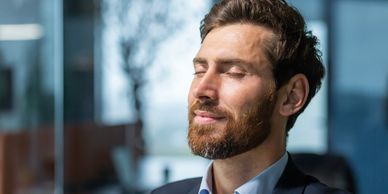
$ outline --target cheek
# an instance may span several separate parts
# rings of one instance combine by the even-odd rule
[[[226,104],[237,111],[245,109],[246,107],[250,107],[255,104],[260,100],[260,86],[259,86],[255,84],[251,85],[247,84],[240,84],[238,85],[234,84],[230,84],[226,86],[224,86],[222,92],[223,90],[222,95],[224,98],[224,103]]]

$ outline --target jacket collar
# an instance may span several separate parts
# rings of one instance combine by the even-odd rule
[[[306,175],[303,173],[297,168],[292,160],[291,156],[288,152],[289,158],[286,167],[279,180],[275,187],[273,194],[301,194],[304,192],[306,185],[310,183],[311,182],[316,182],[317,180],[311,177]]]
[[[317,180],[311,177],[306,175],[303,173],[297,168],[292,160],[291,156],[288,152],[288,161],[286,166],[281,176],[274,189],[273,194],[303,194],[304,191],[306,186],[310,183],[317,182]],[[201,178],[198,178],[198,179],[192,187],[192,189],[187,193],[190,194],[197,194],[200,187],[201,182]]]
[[[187,194],[198,194],[198,192],[200,188],[201,180],[203,178],[198,178],[198,182],[197,180],[195,184],[192,188]]]

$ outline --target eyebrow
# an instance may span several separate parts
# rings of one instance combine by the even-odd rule
[[[193,64],[207,64],[207,60],[204,58],[199,57],[195,57],[193,60]]]
[[[244,66],[249,65],[249,66],[253,65],[253,64],[244,60],[236,58],[229,58],[231,59],[225,58],[227,59],[216,59],[216,63],[219,64],[223,64],[228,65],[233,64],[238,65],[242,65]],[[208,63],[206,59],[204,58],[199,57],[195,57],[193,60],[193,64],[206,64]]]
[[[216,63],[226,65],[235,65],[240,66],[251,67],[254,65],[252,64],[251,63],[241,59],[235,58],[231,58],[229,59],[218,59],[216,62]]]

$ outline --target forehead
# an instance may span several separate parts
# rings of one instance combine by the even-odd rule
[[[265,45],[272,39],[273,35],[272,31],[264,27],[256,25],[250,24],[234,24],[216,28],[209,32],[205,38],[197,55],[197,57],[204,58],[208,60],[213,60],[226,58],[230,58],[239,59],[255,63],[265,63],[267,60],[264,52]]]

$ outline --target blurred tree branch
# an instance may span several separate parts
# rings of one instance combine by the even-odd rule
[[[178,24],[177,18],[173,18],[171,14],[172,10],[173,1],[147,0],[138,1],[136,0],[119,0],[111,1],[105,0],[102,7],[103,11],[114,11],[115,18],[114,20],[118,26],[119,45],[120,50],[121,64],[123,70],[127,76],[129,89],[128,93],[135,116],[134,126],[130,135],[130,142],[131,149],[134,154],[135,162],[145,151],[145,145],[143,136],[144,108],[144,99],[142,91],[147,81],[147,71],[155,61],[159,46],[175,32]]]

